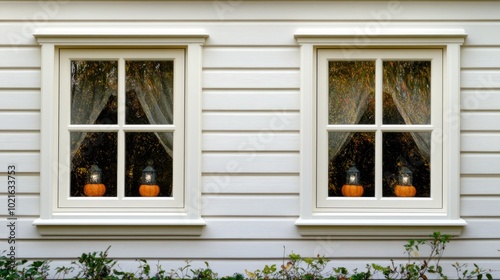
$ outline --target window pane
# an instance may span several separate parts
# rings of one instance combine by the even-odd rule
[[[374,124],[374,118],[375,66],[375,61],[329,61],[329,124]]]
[[[116,61],[71,61],[71,124],[117,124],[117,82],[118,78]]]
[[[173,61],[126,61],[126,124],[173,124]]]
[[[329,192],[329,196],[342,196],[342,187],[346,182],[346,173],[353,163],[356,167],[360,172],[360,183],[364,188],[363,197],[374,197],[375,165],[375,133],[369,132],[329,132],[329,184],[328,188]]]
[[[135,132],[133,133],[126,133],[126,187],[125,192],[126,196],[140,196],[139,189],[143,183],[141,179],[145,168],[151,166],[156,172],[156,182],[147,182],[151,185],[156,185],[160,188],[158,196],[168,197],[172,197],[172,180],[173,176],[172,161],[172,141],[173,133],[169,133],[159,132],[155,133],[151,132]],[[157,187],[147,187],[152,189]]]
[[[431,65],[430,61],[383,61],[383,81],[384,85],[383,90],[383,122],[386,124],[429,124],[431,116],[430,112],[431,108],[430,100],[431,94],[430,90],[431,86]]]
[[[431,132],[387,132],[383,134],[383,196],[388,197],[396,196],[395,189],[397,185],[413,185],[416,189],[415,197],[430,197],[430,146]],[[398,178],[398,173],[403,166],[410,170],[412,177],[412,184],[406,184],[405,178]]]
[[[87,183],[99,183],[95,181],[89,181],[90,170],[93,165],[97,166],[102,170],[101,182],[105,187],[105,192],[103,196],[112,197],[116,197],[117,193],[117,133],[87,132],[70,132],[71,142],[71,196],[87,196],[84,192],[84,188]]]

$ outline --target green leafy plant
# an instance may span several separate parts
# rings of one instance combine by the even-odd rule
[[[110,246],[103,252],[84,253],[79,257],[77,261],[72,262],[72,264],[76,264],[80,269],[79,273],[77,274],[76,278],[92,279],[96,280],[107,279],[120,279],[116,274],[120,275],[119,271],[113,270],[113,268],[117,262],[107,257]]]
[[[381,274],[384,279],[409,279],[413,280],[442,279],[448,279],[444,272],[440,262],[447,244],[450,242],[451,236],[435,232],[428,239],[410,240],[403,246],[408,261],[396,264],[392,259],[389,265],[382,265],[374,263],[367,265],[364,271],[359,271],[355,268],[351,271],[344,267],[333,267],[330,271],[325,271],[330,260],[323,256],[309,257],[303,257],[299,254],[292,253],[287,256],[283,255],[282,264],[279,268],[276,264],[265,265],[263,269],[252,271],[245,270],[246,276],[239,273],[219,278],[217,273],[213,271],[208,262],[204,262],[205,266],[200,268],[193,268],[190,261],[186,260],[184,265],[166,272],[158,261],[155,272],[145,259],[138,259],[139,266],[136,272],[127,272],[116,269],[117,261],[113,260],[108,257],[109,246],[104,252],[83,253],[76,261],[71,262],[72,266],[68,267],[57,267],[54,272],[57,279],[65,279],[71,273],[75,273],[74,279],[110,280],[114,279],[129,280],[160,280],[183,279],[211,279],[232,280],[255,279],[282,279],[286,280],[299,279],[358,280],[379,279]],[[4,252],[0,258],[0,279],[11,280],[25,279],[32,280],[43,280],[49,278],[50,261],[38,260],[29,263],[25,260],[11,260]],[[490,270],[483,269],[476,264],[471,268],[466,264],[455,263],[451,266],[456,269],[456,275],[450,278],[463,280],[476,279],[494,279]],[[427,248],[425,256],[420,256],[422,246]]]

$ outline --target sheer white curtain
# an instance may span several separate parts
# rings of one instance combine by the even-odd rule
[[[431,95],[430,90],[430,62],[426,61],[393,61],[389,62],[384,62],[384,90],[389,92],[400,114],[404,120],[405,124],[430,124],[431,112],[430,99]],[[429,159],[431,146],[429,133],[412,132],[411,134],[416,144],[423,156]]]
[[[116,62],[108,61],[72,61],[71,68],[72,73],[71,78],[71,124],[94,124],[105,107],[110,97],[117,94],[117,88],[116,84],[117,74],[117,66]],[[71,153],[72,159],[86,137],[87,133],[83,132],[81,133],[71,133],[71,140],[72,145]]]
[[[375,73],[374,62],[370,61],[347,62],[343,61],[330,62],[329,87],[329,124],[358,124],[369,105],[373,106],[374,81]],[[329,158],[333,160],[347,143],[352,136],[352,132],[335,132],[329,134]]]
[[[170,61],[158,62],[150,61],[150,62],[132,61],[128,63],[128,68],[126,90],[135,92],[137,98],[150,124],[173,124],[173,93],[172,64]],[[173,133],[162,133],[154,132],[167,153],[172,157],[173,137]]]

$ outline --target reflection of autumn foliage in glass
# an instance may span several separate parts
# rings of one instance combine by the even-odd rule
[[[430,61],[384,61],[383,66],[383,124],[430,124]],[[329,63],[329,124],[375,124],[375,100],[374,95],[375,63],[359,61],[352,62],[334,61]],[[417,196],[424,197],[430,197],[430,132],[392,132],[383,134],[382,152],[383,172],[383,196],[394,196],[393,189],[396,183],[398,169],[403,163],[412,170],[414,177],[414,184],[417,189]],[[362,183],[365,188],[364,197],[373,197],[375,188],[375,132],[356,132],[355,125],[350,132],[329,132],[329,196],[341,196],[340,188],[345,182],[345,172],[353,161],[361,172]]]
[[[117,69],[117,62],[95,61],[72,61],[72,124],[91,124],[95,125],[112,124],[118,124]],[[83,196],[83,187],[88,169],[91,165],[96,164],[103,169],[103,181],[107,189],[105,196],[117,197],[117,159],[119,137],[117,132],[99,132],[99,126],[94,126],[92,131],[86,132],[71,132],[72,165],[71,170],[71,196]],[[142,171],[146,166],[151,165],[158,171],[158,184],[161,189],[160,196],[172,196],[172,158],[170,154],[172,150],[172,145],[161,143],[159,135],[165,138],[172,138],[171,132],[149,132],[137,133],[125,132],[125,147],[125,196],[139,196],[138,192]],[[162,62],[147,61],[143,63],[134,63],[126,70],[134,74],[133,78],[140,80],[143,85],[152,92],[162,91],[167,87],[171,90],[172,83],[173,67],[161,67]],[[127,124],[151,124],[134,91],[128,91],[126,97],[126,108]],[[167,77],[164,81],[160,77]],[[154,104],[160,106],[165,104]]]
[[[374,124],[374,107],[375,73],[375,61],[329,61],[329,124]],[[361,117],[367,109],[369,107],[368,112],[361,123]]]

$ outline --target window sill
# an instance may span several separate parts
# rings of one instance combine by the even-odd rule
[[[37,226],[39,234],[43,236],[73,236],[77,235],[88,236],[173,236],[200,236],[205,224],[204,219],[147,219],[133,218],[131,219],[38,219],[34,221],[33,225]]]
[[[449,219],[409,219],[399,219],[395,220],[389,219],[354,219],[350,220],[346,219],[298,219],[295,223],[301,235],[306,236],[340,236],[353,238],[362,237],[391,238],[398,236],[406,237],[407,236],[415,237],[420,236],[426,237],[435,232],[457,236],[461,234],[463,227],[467,224],[464,220],[460,219],[453,220]]]

